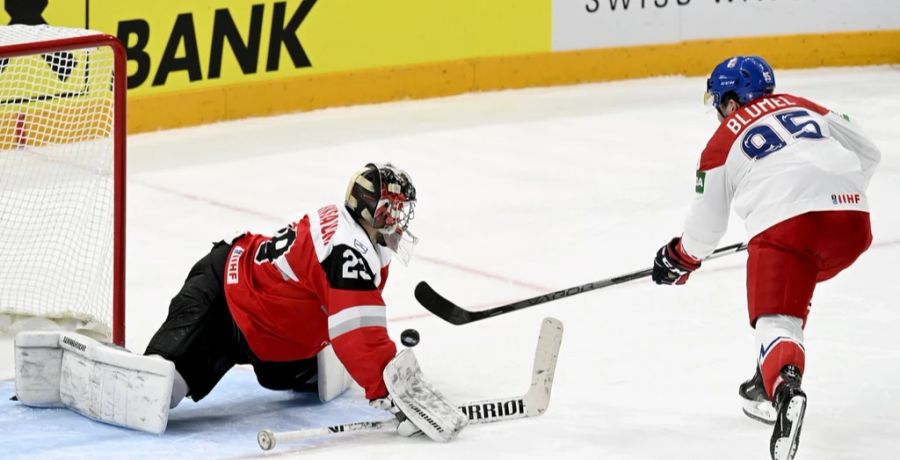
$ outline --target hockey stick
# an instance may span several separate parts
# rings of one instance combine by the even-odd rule
[[[562,322],[553,318],[545,318],[542,324],[534,359],[531,384],[526,394],[520,396],[485,400],[467,403],[459,407],[460,411],[468,416],[469,424],[482,424],[542,415],[548,408],[559,350],[561,344],[563,329]],[[357,422],[333,426],[283,432],[276,432],[266,429],[258,432],[257,441],[262,450],[271,450],[279,442],[297,441],[345,433],[365,433],[388,432],[396,430],[398,423],[396,417],[386,420]]]
[[[468,416],[470,424],[488,423],[542,415],[548,409],[563,331],[562,321],[548,317],[543,320],[534,359],[532,373],[532,381],[526,394],[522,396],[481,401],[469,403],[461,406],[460,410]]]
[[[427,283],[423,281],[416,286],[414,294],[419,303],[432,313],[451,324],[460,325],[469,323],[527,308],[537,305],[590,291],[647,277],[652,274],[652,268],[646,269],[603,280],[592,282],[519,301],[509,304],[478,311],[470,311],[455,304],[439,294]],[[742,242],[716,249],[705,261],[746,250],[747,246]]]
[[[297,441],[331,435],[344,433],[365,432],[363,433],[387,432],[395,430],[400,423],[395,417],[387,420],[358,422],[332,426],[302,430],[282,432],[274,432],[268,429],[265,429],[258,432],[257,437],[258,444],[262,450],[272,450],[278,442],[282,442]]]

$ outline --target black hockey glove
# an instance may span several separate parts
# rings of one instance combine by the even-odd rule
[[[374,399],[369,402],[370,406],[379,409],[385,410],[391,413],[398,419],[399,423],[397,430],[397,433],[403,436],[409,437],[421,434],[423,434],[421,430],[407,418],[407,417],[393,401],[392,396],[388,395],[383,398]]]
[[[698,260],[694,259],[683,250],[680,237],[675,237],[667,244],[660,248],[656,255],[653,266],[652,279],[656,284],[677,285],[683,284],[688,280],[690,273],[699,268],[702,263]]]

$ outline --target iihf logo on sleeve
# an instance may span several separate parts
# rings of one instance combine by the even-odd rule
[[[232,251],[227,265],[226,278],[226,284],[239,284],[239,267],[240,269],[239,261],[244,249],[237,245]]]
[[[832,194],[831,198],[834,205],[841,204],[856,204],[860,202],[861,198],[861,194]]]

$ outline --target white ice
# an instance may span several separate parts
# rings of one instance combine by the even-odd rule
[[[483,308],[648,267],[657,248],[679,232],[693,193],[694,168],[700,152],[717,124],[714,112],[702,105],[703,79],[674,77],[577,86],[521,90],[327,110],[130,136],[127,253],[127,347],[142,352],[192,264],[216,241],[243,229],[270,233],[312,207],[341,200],[349,173],[372,161],[391,161],[410,172],[420,194],[413,230],[422,239],[410,268],[395,264],[386,290],[392,338],[413,327],[423,336],[416,352],[428,378],[457,401],[522,394],[529,383],[530,363],[541,317],[561,318],[566,328],[549,412],[539,418],[470,427],[449,445],[379,434],[318,444],[282,445],[272,454],[281,458],[515,459],[536,457],[606,459],[768,459],[769,428],[742,415],[736,386],[752,373],[756,355],[746,313],[743,253],[708,263],[683,287],[659,287],[644,279],[464,326],[453,326],[429,315],[412,297],[413,286],[423,279],[460,305]],[[892,459],[900,455],[900,313],[897,282],[900,254],[900,66],[778,72],[779,91],[800,95],[847,114],[865,128],[884,153],[869,190],[875,243],[853,267],[817,288],[806,333],[808,409],[797,459]],[[230,375],[214,402],[184,403],[172,413],[178,425],[196,414],[201,419],[187,435],[152,437],[110,427],[100,435],[73,421],[71,438],[41,438],[41,425],[70,419],[60,412],[43,413],[6,402],[0,405],[0,440],[26,422],[37,432],[28,449],[8,452],[33,458],[222,458],[261,455],[255,446],[255,426],[239,414],[284,406],[287,395],[255,389],[248,372]],[[290,418],[258,422],[317,427],[340,418],[333,409],[347,405],[351,419],[363,406],[362,392],[357,389],[330,409],[289,406]],[[746,239],[741,222],[734,216],[723,245]],[[234,383],[245,380],[253,391],[235,391]],[[8,347],[2,363],[9,378]],[[122,453],[130,441],[138,449]]]

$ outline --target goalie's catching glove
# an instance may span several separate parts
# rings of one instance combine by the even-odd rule
[[[407,416],[395,405],[392,396],[388,395],[384,397],[372,400],[369,403],[371,407],[385,410],[391,413],[398,419],[399,423],[397,430],[397,433],[403,436],[409,437],[422,434],[421,430],[407,418]]]
[[[700,260],[694,258],[685,252],[682,246],[680,237],[675,237],[667,244],[660,248],[655,257],[652,274],[652,279],[656,284],[677,285],[683,284],[688,280],[690,273],[699,268],[701,264]]]

